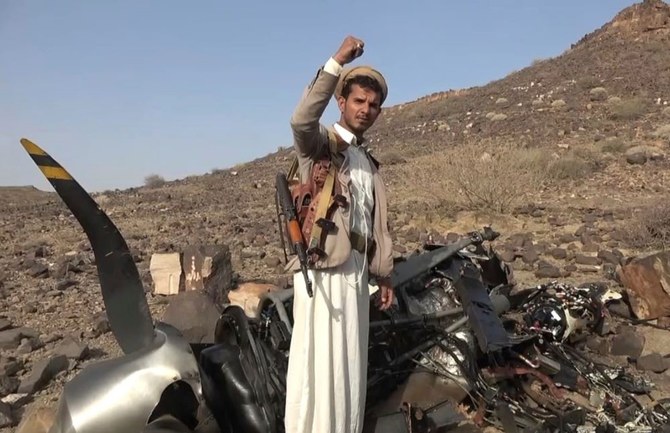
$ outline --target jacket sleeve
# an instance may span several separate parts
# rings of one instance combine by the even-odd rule
[[[394,267],[393,254],[393,245],[389,227],[387,196],[382,178],[378,174],[374,176],[375,182],[375,207],[374,216],[373,235],[376,245],[374,253],[370,263],[369,270],[370,274],[379,279],[390,279]]]
[[[301,98],[292,115],[290,123],[294,140],[294,146],[299,154],[304,157],[315,158],[328,151],[329,146],[327,129],[319,122],[333,94],[338,81],[341,68],[332,58],[324,66],[318,70],[316,76],[304,91]]]

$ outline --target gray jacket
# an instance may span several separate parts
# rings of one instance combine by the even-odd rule
[[[308,179],[314,161],[328,155],[337,163],[343,161],[344,157],[340,150],[329,139],[329,134],[335,134],[335,130],[320,123],[320,119],[334,93],[339,78],[327,72],[321,68],[314,79],[305,90],[291,118],[291,124],[299,165],[298,172],[301,183]],[[369,274],[379,279],[389,277],[393,269],[392,240],[389,232],[387,198],[384,184],[377,168],[377,162],[366,152],[370,161],[373,173],[374,191],[373,226],[374,253],[369,263]],[[351,253],[350,228],[350,217],[348,208],[337,208],[332,218],[338,229],[333,233],[327,235],[324,246],[327,257],[314,267],[320,269],[333,268],[345,262]],[[340,169],[337,177],[345,197],[350,203],[349,182],[349,175]],[[287,264],[288,270],[299,270],[299,264],[296,257]]]

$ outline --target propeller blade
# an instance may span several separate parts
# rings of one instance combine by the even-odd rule
[[[139,273],[125,240],[117,228],[95,201],[63,167],[41,148],[29,140],[20,139],[22,145],[81,225],[91,244],[95,257],[101,289],[108,319],[112,332],[124,353],[130,353],[146,346],[152,341],[154,333],[152,319]]]

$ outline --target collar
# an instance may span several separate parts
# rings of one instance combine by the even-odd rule
[[[336,122],[333,126],[335,130],[340,136],[340,137],[350,145],[358,147],[358,146],[365,147],[365,138],[361,138],[359,141],[353,133],[346,129]]]

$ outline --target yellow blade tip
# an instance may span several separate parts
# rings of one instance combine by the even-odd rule
[[[46,152],[34,143],[29,140],[23,137],[20,141],[22,145],[26,150],[29,154],[40,155],[46,155]]]

